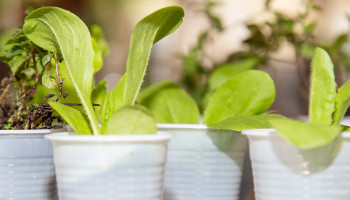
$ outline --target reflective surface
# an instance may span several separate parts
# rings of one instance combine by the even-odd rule
[[[310,150],[299,150],[278,136],[274,130],[251,130],[243,131],[243,134],[247,134],[249,139],[254,181],[256,200],[293,200],[297,199],[338,200],[350,199],[350,139],[345,132],[332,143],[323,147]]]
[[[52,146],[50,142],[44,138],[44,134],[54,132],[54,130],[8,131],[4,130],[0,132],[0,200],[52,200],[57,199],[56,183],[55,178],[55,171],[53,161]]]
[[[170,132],[175,134],[175,138],[169,142],[168,158],[166,168],[164,184],[165,188],[164,200],[233,200],[238,199],[241,180],[243,160],[246,143],[246,137],[237,132],[221,130],[209,129],[203,125],[182,126],[181,124],[169,125],[168,129],[164,124],[157,127],[161,130]]]

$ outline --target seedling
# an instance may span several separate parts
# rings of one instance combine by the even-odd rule
[[[330,57],[325,50],[318,48],[315,51],[311,66],[312,73],[311,74],[310,100],[309,107],[309,123],[286,119],[279,119],[269,120],[272,125],[282,137],[299,148],[304,149],[310,149],[320,147],[330,143],[345,129],[340,124],[350,103],[350,82],[348,81],[337,90],[337,85],[335,81],[334,71],[334,67]]]
[[[153,44],[174,31],[182,23],[182,19],[184,15],[182,8],[174,6],[161,9],[151,14],[143,19],[136,25],[130,41],[129,55],[126,66],[126,73],[115,88],[109,93],[108,93],[101,110],[102,121],[100,129],[98,120],[94,111],[91,99],[92,89],[93,74],[95,70],[93,64],[94,52],[89,31],[84,23],[75,15],[65,10],[54,7],[45,7],[35,10],[26,17],[23,29],[28,38],[38,46],[51,52],[58,54],[63,58],[68,74],[83,107],[82,111],[66,105],[55,102],[50,102],[50,104],[72,127],[79,134],[93,135],[108,134],[144,134],[156,132],[156,123],[152,116],[143,109],[133,105],[134,104],[145,74],[151,50]],[[125,127],[123,128],[119,127],[122,123]]]
[[[203,117],[203,123],[213,128],[224,129],[229,129],[239,131],[249,128],[264,128],[269,127],[268,119],[273,118],[278,118],[281,116],[263,113],[269,108],[273,102],[275,97],[275,89],[274,84],[269,75],[265,72],[254,70],[249,70],[232,77],[219,87],[210,98]],[[193,99],[191,99],[185,91],[174,83],[166,82],[161,82],[143,90],[139,96],[138,102],[149,109],[155,115],[157,122],[164,123],[190,123],[195,124],[199,123],[199,110]]]

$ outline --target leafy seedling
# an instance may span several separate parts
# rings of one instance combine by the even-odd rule
[[[91,123],[93,133],[98,134],[99,130],[97,119],[95,115],[90,97],[91,97],[93,76],[94,69],[93,64],[94,53],[91,41],[91,37],[88,29],[84,23],[76,16],[68,11],[54,7],[42,7],[32,12],[25,18],[25,22],[23,28],[24,32],[29,39],[42,48],[55,53],[61,55],[64,61],[68,74],[72,81],[73,85],[86,113],[87,117]],[[62,115],[61,110],[55,109],[55,103],[50,103],[51,106]],[[66,121],[70,124],[68,120]]]
[[[204,113],[203,122],[207,124],[214,124],[230,117],[233,117],[237,115],[249,115],[260,114],[266,111],[271,106],[274,101],[275,95],[275,89],[273,81],[266,72],[255,70],[248,70],[250,71],[243,72],[233,77],[227,81],[221,86],[219,87],[209,100],[207,107]]]
[[[257,66],[259,61],[258,58],[250,57],[252,58],[247,58],[236,62],[230,63],[226,63],[215,68],[210,75],[208,79],[209,88],[209,92],[213,92],[219,87],[232,77],[242,72],[253,69],[256,65]]]
[[[311,66],[312,73],[311,74],[310,102],[309,109],[309,123],[286,119],[270,119],[271,126],[276,129],[279,135],[300,149],[310,149],[320,147],[330,143],[345,129],[340,124],[350,103],[350,81],[346,82],[337,92],[337,86],[334,75],[334,67],[330,57],[325,50],[318,48],[315,51]]]
[[[85,24],[76,16],[68,11],[54,7],[44,7],[36,10],[26,17],[24,27],[25,34],[37,45],[43,48],[61,55],[64,61],[69,77],[72,81],[75,90],[83,106],[83,111],[55,102],[50,102],[50,104],[72,127],[79,134],[93,135],[106,134],[140,134],[144,129],[145,133],[155,133],[155,122],[151,119],[150,115],[141,108],[134,106],[135,101],[142,83],[147,67],[152,45],[175,30],[182,23],[182,19],[184,15],[182,8],[175,6],[161,9],[149,15],[143,19],[137,24],[131,37],[129,52],[126,69],[126,73],[115,88],[111,92],[107,93],[101,109],[101,128],[98,126],[99,122],[96,116],[91,99],[92,93],[92,88],[93,74],[95,70],[94,63],[94,51],[89,31]],[[141,121],[129,120],[132,115]],[[122,124],[128,124],[129,127],[117,127]]]
[[[270,127],[267,119],[276,118],[282,118],[278,115],[263,113],[270,107],[274,100],[275,96],[275,89],[274,84],[269,75],[265,72],[254,70],[249,70],[238,74],[229,79],[216,90],[210,98],[203,117],[203,123],[213,128],[234,130],[239,131],[249,128],[265,128]],[[164,81],[153,85],[143,90],[139,96],[138,102],[149,109],[155,116],[158,123],[199,123],[199,110],[193,99],[181,88],[177,85],[168,81]]]
[[[198,107],[194,101],[181,87],[174,83],[169,81],[165,81],[152,85],[144,90],[143,89],[138,98],[138,103],[148,108],[152,113],[155,117],[158,123],[198,123],[200,118]]]

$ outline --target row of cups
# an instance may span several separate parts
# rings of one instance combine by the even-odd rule
[[[248,135],[254,180],[255,196],[257,200],[292,199],[350,199],[350,158],[349,154],[350,142],[350,134],[344,133],[331,144],[321,148],[305,151],[299,150],[279,137],[273,129],[266,129],[246,130],[241,133],[227,130],[212,129],[202,125],[178,124],[158,124],[159,133],[152,135],[114,135],[96,136],[77,135],[59,130],[34,130],[21,133],[17,131],[4,131],[0,136],[0,199],[51,200],[58,198],[64,200],[173,200],[238,200],[239,196],[243,166],[244,154],[247,146],[246,135]]]

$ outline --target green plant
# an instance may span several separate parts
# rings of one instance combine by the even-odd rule
[[[334,63],[334,67],[336,82],[341,85],[345,82],[345,71],[350,69],[349,54],[343,49],[348,41],[348,33],[338,35],[332,42],[325,42],[316,38],[314,31],[317,26],[317,22],[309,18],[311,12],[322,12],[321,8],[312,0],[303,1],[303,10],[293,15],[290,15],[273,9],[271,4],[274,0],[265,0],[265,11],[273,16],[272,18],[258,23],[246,23],[246,26],[249,31],[249,36],[246,40],[242,41],[246,48],[245,50],[233,53],[228,60],[235,61],[249,57],[257,57],[261,62],[261,64],[265,64],[269,61],[286,62],[297,66],[300,82],[300,95],[306,105],[308,101],[310,82],[310,69],[309,65],[316,47],[320,47],[326,50],[329,54]],[[275,58],[270,54],[277,51],[286,43],[292,47],[295,53],[295,58],[292,62],[285,59]]]
[[[270,120],[272,127],[276,129],[279,134],[285,139],[299,148],[304,149],[310,149],[320,147],[330,143],[346,128],[339,125],[344,116],[346,111],[350,104],[350,81],[347,82],[339,88],[337,93],[337,86],[334,74],[334,67],[330,57],[324,49],[317,48],[314,55],[311,66],[312,71],[311,76],[309,115],[309,123],[286,119],[276,119]]]
[[[248,70],[230,78],[215,91],[209,99],[208,104],[205,110],[203,118],[203,123],[213,128],[224,129],[229,129],[239,131],[249,128],[265,128],[270,127],[268,119],[281,117],[279,115],[263,113],[270,107],[274,100],[275,96],[275,90],[273,81],[266,72],[254,70]],[[149,109],[159,123],[189,123],[194,124],[199,123],[199,110],[194,100],[179,86],[174,83],[163,81],[142,90],[139,96],[138,102]]]
[[[196,44],[191,48],[187,54],[181,55],[182,63],[182,77],[180,82],[191,95],[199,106],[202,111],[205,103],[201,101],[206,94],[208,89],[207,78],[211,71],[205,64],[206,59],[211,57],[206,53],[205,48],[209,45],[214,34],[220,33],[224,30],[222,26],[221,20],[213,14],[213,9],[218,4],[214,1],[210,0],[206,0],[203,7],[201,11],[205,16],[210,23],[210,27],[199,35]]]
[[[272,104],[275,98],[275,89],[273,81],[266,72],[255,70],[248,70],[250,71],[243,72],[231,78],[219,87],[210,98],[204,114],[203,122],[207,124],[215,124],[232,117],[240,115],[252,115],[264,113]]]
[[[205,1],[202,11],[210,23],[210,28],[199,35],[196,44],[192,47],[188,53],[182,56],[182,60],[183,66],[181,83],[184,87],[192,96],[203,111],[206,105],[209,96],[216,88],[212,89],[212,85],[210,76],[216,73],[224,77],[229,77],[233,76],[237,73],[247,70],[264,66],[270,61],[285,62],[297,65],[300,77],[301,85],[300,96],[307,102],[308,95],[310,68],[309,70],[309,63],[316,47],[324,48],[330,54],[335,66],[336,81],[340,84],[344,83],[345,77],[344,71],[350,69],[349,54],[344,49],[348,41],[348,33],[338,35],[333,42],[325,42],[316,39],[314,32],[317,25],[316,21],[309,20],[310,13],[315,11],[317,12],[322,11],[313,0],[303,1],[303,10],[293,15],[289,15],[272,8],[271,4],[274,0],[266,0],[264,11],[272,17],[262,22],[246,22],[245,25],[250,34],[243,42],[242,49],[229,55],[222,63],[214,63],[206,53],[206,49],[211,45],[213,35],[219,36],[228,28],[222,26],[219,18],[211,13],[217,4],[212,1]],[[294,48],[296,59],[291,61],[273,57],[271,54],[279,50],[285,42]],[[219,26],[215,25],[214,21],[216,21]]]
[[[5,62],[10,68],[10,74],[1,81],[0,93],[1,91],[0,102],[1,113],[0,124],[0,129],[38,129],[59,127],[59,123],[60,119],[54,115],[50,106],[44,103],[50,98],[56,96],[55,101],[66,98],[67,94],[62,87],[62,80],[59,75],[59,71],[55,71],[55,66],[61,58],[54,54],[36,45],[25,35],[22,26],[17,29],[9,31],[1,36],[0,53],[0,61]],[[52,92],[55,90],[60,91],[55,95],[43,97],[38,101],[33,101],[40,87]],[[27,9],[26,14],[30,13],[32,9]]]
[[[9,76],[2,80],[0,106],[2,111],[0,121],[0,129],[34,129],[58,127],[58,122],[62,120],[52,109],[48,103],[49,101],[60,102],[69,105],[74,105],[79,106],[81,105],[67,71],[64,60],[60,54],[40,47],[27,37],[22,26],[15,30],[9,30],[0,36],[0,61],[7,63],[11,70]],[[108,52],[108,47],[103,37],[103,33],[99,27],[95,25],[92,28],[92,37],[91,41],[93,46],[94,54],[93,60],[94,72],[96,72],[103,66],[103,56]],[[94,88],[92,99],[95,103],[99,104],[102,95],[101,88],[103,88],[103,81],[99,85]],[[32,12],[33,8],[28,8],[26,11],[27,15]],[[97,112],[99,107],[94,107]]]
[[[308,44],[314,39],[312,32],[316,26],[316,22],[307,22],[307,18],[312,10],[320,10],[320,8],[314,4],[312,0],[303,1],[304,10],[292,16],[276,10],[272,9],[271,4],[273,1],[269,0],[265,0],[265,11],[273,16],[273,18],[259,23],[246,23],[246,26],[249,31],[249,37],[242,42],[247,46],[247,50],[235,53],[231,55],[232,59],[239,58],[239,55],[258,56],[265,64],[268,59],[270,59],[269,54],[274,51],[278,50],[283,42],[290,42],[298,53],[301,49],[303,45]]]
[[[200,118],[199,110],[196,104],[192,98],[178,85],[170,81],[163,81],[152,85],[142,90],[139,95],[137,100],[140,105],[144,106],[150,110],[155,117],[158,123],[198,123]]]
[[[133,105],[140,88],[146,69],[153,44],[174,31],[182,23],[182,19],[184,14],[182,8],[174,6],[161,9],[144,18],[137,24],[131,37],[128,60],[127,59],[126,73],[114,90],[107,94],[102,107],[101,112],[102,119],[101,123],[102,129],[98,125],[98,120],[95,113],[91,99],[92,89],[93,74],[95,70],[93,64],[94,53],[92,44],[90,34],[86,26],[77,16],[63,9],[52,7],[45,7],[35,10],[26,17],[23,29],[29,39],[42,48],[58,54],[63,58],[68,74],[83,107],[83,111],[55,102],[49,103],[72,127],[78,134],[96,135],[103,134],[127,134],[156,133],[156,127],[152,116],[143,109]],[[134,120],[130,120],[130,115],[139,122],[150,122],[140,127]],[[132,129],[116,127],[118,124],[123,124]]]
[[[237,59],[224,61],[225,62],[216,63],[207,52],[208,49],[216,37],[226,31],[225,26],[224,28],[219,17],[214,14],[213,10],[219,4],[215,1],[207,0],[199,4],[200,10],[206,18],[210,26],[204,31],[199,34],[196,44],[190,49],[188,53],[181,55],[182,61],[182,76],[180,82],[191,95],[199,106],[200,111],[203,112],[206,106],[209,97],[217,88],[219,86],[231,77],[241,72],[255,68],[261,64],[262,62],[261,58],[257,55],[250,54],[246,56],[241,56]],[[242,55],[238,53],[237,55]]]

